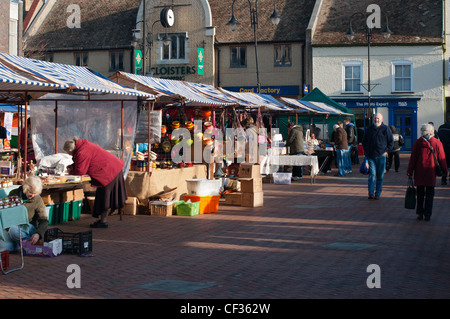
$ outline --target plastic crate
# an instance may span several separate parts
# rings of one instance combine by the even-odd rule
[[[48,219],[48,223],[49,225],[53,225],[57,223],[56,221],[55,223],[56,218],[55,217],[57,214],[55,209],[55,205],[53,204],[47,204],[46,206],[46,210]]]
[[[214,213],[218,212],[219,204],[219,200],[220,196],[198,196],[188,195],[184,194],[183,197],[185,202],[191,201],[192,202],[200,202],[199,207],[199,214],[210,213]]]
[[[66,202],[62,203],[59,203],[59,206],[58,223],[62,223],[67,222],[69,221],[69,217],[70,209],[71,202]]]
[[[70,202],[69,215],[69,219],[70,221],[75,220],[79,220],[81,217],[82,204],[82,200],[76,200],[78,201],[74,201]]]
[[[200,206],[200,202],[195,202],[187,203],[183,201],[181,201],[176,203],[176,214],[182,216],[191,216],[198,215],[199,213]]]
[[[61,231],[59,228],[52,228],[47,230],[44,236],[44,241],[47,242],[60,238],[62,239],[62,253],[75,254],[79,254],[79,255],[91,252],[92,250],[92,230],[76,233],[69,233]]]
[[[292,173],[273,173],[272,175],[274,184],[291,184]]]
[[[3,271],[6,271],[8,269],[9,265],[9,250],[5,250],[0,253],[1,255],[1,260]]]

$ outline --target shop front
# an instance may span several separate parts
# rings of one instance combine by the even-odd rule
[[[371,122],[374,113],[382,113],[384,117],[384,123],[388,125],[394,125],[397,133],[399,133],[405,138],[405,143],[402,148],[401,152],[409,152],[412,150],[412,146],[417,137],[417,114],[419,97],[396,98],[384,97],[372,97],[371,99],[370,108],[367,98],[353,98],[333,97],[333,100],[355,111],[355,120],[360,138],[360,143],[365,129]]]

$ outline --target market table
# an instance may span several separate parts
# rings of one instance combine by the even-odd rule
[[[272,165],[287,166],[310,166],[311,183],[315,183],[315,177],[319,172],[318,157],[313,155],[280,155],[278,156],[272,156],[268,159],[268,163]]]
[[[23,204],[19,206],[4,209],[0,209],[0,228],[2,231],[0,231],[0,240],[5,240],[3,235],[3,230],[11,227],[16,226],[29,225],[28,214],[27,210]],[[8,271],[3,270],[3,263],[0,257],[0,267],[3,274],[7,274],[13,271],[19,270],[23,269],[24,265],[24,261],[23,256],[21,234],[21,229],[19,226],[19,243],[21,258],[21,266],[17,268],[11,269]]]
[[[315,149],[313,154],[317,156],[318,158],[319,169],[319,173],[322,172],[326,172],[331,169],[331,163],[334,157],[334,150],[320,149]]]

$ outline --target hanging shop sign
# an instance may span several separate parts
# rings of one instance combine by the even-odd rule
[[[299,95],[299,86],[261,86],[260,92],[261,94],[278,95]],[[234,92],[246,93],[247,92],[253,93],[257,93],[257,87],[249,86],[245,86],[241,87],[224,87],[224,89]]]

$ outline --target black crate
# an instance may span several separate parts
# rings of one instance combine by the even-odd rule
[[[57,239],[62,238],[62,253],[75,254],[79,254],[79,255],[87,253],[92,252],[92,230],[76,233],[69,233],[61,231],[59,228],[52,228],[47,230],[44,237],[44,241],[47,242]]]

